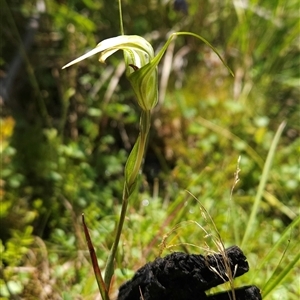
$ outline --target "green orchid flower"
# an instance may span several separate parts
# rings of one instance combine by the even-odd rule
[[[150,43],[141,36],[133,35],[122,35],[104,40],[98,44],[95,48],[64,66],[63,69],[68,67],[96,54],[100,54],[99,61],[103,64],[107,58],[119,50],[123,50],[126,66],[126,74],[136,95],[138,104],[144,112],[153,109],[158,100],[158,81],[157,66],[171,41],[175,37],[181,35],[191,35],[201,40],[211,48],[219,57],[232,75],[232,71],[227,66],[217,51],[210,43],[200,36],[189,32],[178,32],[170,35],[166,43],[156,56],[154,56],[154,50]]]
[[[157,89],[158,85],[157,64],[150,64],[154,57],[154,51],[150,43],[140,36],[132,35],[123,35],[107,39],[99,43],[94,49],[65,65],[63,69],[68,67],[96,54],[100,53],[99,62],[104,63],[107,58],[119,50],[123,50],[126,66],[126,74],[130,82],[137,97],[137,101],[142,110],[146,111],[152,109],[157,103],[158,92]]]

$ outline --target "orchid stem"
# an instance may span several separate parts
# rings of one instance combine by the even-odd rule
[[[151,115],[150,110],[142,111],[140,121],[140,133],[135,146],[138,147],[137,151],[137,155],[133,171],[131,173],[129,179],[125,174],[125,181],[123,189],[122,206],[119,221],[117,227],[115,239],[113,244],[106,264],[104,280],[105,286],[109,289],[114,272],[114,261],[116,256],[117,250],[125,219],[128,203],[130,198],[134,192],[140,170],[145,152],[146,145],[149,131],[150,127],[150,119]],[[128,160],[130,160],[131,155],[130,153]],[[133,148],[132,152],[136,150]]]

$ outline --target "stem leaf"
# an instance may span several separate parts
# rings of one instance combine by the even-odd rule
[[[99,267],[96,255],[93,244],[92,243],[88,229],[85,222],[84,214],[82,214],[82,221],[85,235],[92,262],[94,272],[97,282],[100,293],[102,297],[102,299],[107,300],[109,300],[108,291],[105,284],[102,276],[101,271]]]

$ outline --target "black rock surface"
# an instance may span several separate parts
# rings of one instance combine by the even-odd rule
[[[213,300],[230,299],[231,292],[219,293],[219,294],[207,296],[205,292],[211,288],[221,284],[228,280],[228,268],[230,268],[232,274],[236,277],[240,276],[247,272],[249,268],[246,258],[242,251],[237,246],[233,246],[225,250],[225,255],[217,254],[207,256],[177,252],[171,254],[163,258],[158,258],[154,261],[147,264],[138,270],[132,279],[121,286],[119,290],[118,300],[194,300],[209,299]],[[236,289],[236,300],[245,299],[254,300],[261,299],[259,289],[253,286]]]

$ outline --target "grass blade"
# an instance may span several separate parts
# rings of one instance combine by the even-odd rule
[[[261,272],[259,271],[269,262],[272,257],[276,255],[276,251],[278,250],[282,243],[288,240],[289,240],[291,233],[292,229],[298,227],[300,224],[300,216],[298,216],[285,230],[282,234],[281,236],[269,252],[264,258],[263,260],[257,269],[257,272]],[[258,275],[256,272],[253,276],[253,281],[257,275],[258,277]]]
[[[280,272],[278,276],[275,277],[275,275],[276,269],[273,274],[266,284],[265,285],[262,293],[264,297],[265,298],[272,290],[278,286],[289,273],[293,270],[295,265],[299,262],[300,258],[300,252],[297,253],[297,254],[291,262]]]
[[[285,127],[286,123],[285,121],[280,124],[280,125],[274,137],[263,169],[262,177],[260,181],[258,189],[251,212],[251,213],[245,232],[242,242],[241,247],[243,249],[250,236],[254,229],[255,220],[257,215],[257,213],[262,197],[267,181],[270,171],[274,155],[281,135]]]

